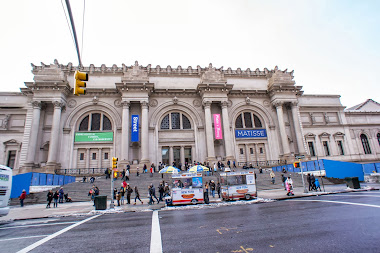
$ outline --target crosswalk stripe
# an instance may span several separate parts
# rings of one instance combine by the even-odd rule
[[[158,211],[156,210],[154,210],[152,216],[152,223],[151,236],[150,253],[162,253],[162,244],[160,227],[158,215]]]

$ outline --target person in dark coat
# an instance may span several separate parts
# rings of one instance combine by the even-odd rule
[[[130,204],[130,199],[132,192],[133,194],[133,189],[131,188],[129,184],[128,183],[126,191],[127,195],[127,204]]]
[[[311,191],[312,187],[311,181],[311,177],[310,174],[307,174],[307,180],[309,187],[309,191]]]
[[[164,188],[163,183],[160,183],[159,188],[158,186],[159,192],[159,201],[163,201],[164,192],[165,192]]]
[[[284,190],[286,190],[286,184],[285,184],[287,177],[284,176],[284,174],[281,175],[282,179],[282,185],[284,186]]]
[[[153,184],[150,185],[150,189],[149,194],[150,192],[150,197],[153,203],[154,203],[153,197],[154,198],[155,198],[157,202],[157,204],[159,203],[159,199],[156,197],[155,192],[155,186],[154,188]]]
[[[217,186],[216,187],[219,199],[220,197],[221,199],[221,187],[220,182],[217,182]]]
[[[58,202],[59,194],[60,196],[58,189],[54,194],[53,196],[54,202],[53,206],[54,208],[58,207]]]
[[[46,208],[50,208],[50,204],[51,204],[53,198],[53,194],[52,190],[48,190],[50,191],[47,193],[47,200],[48,202]]]
[[[135,198],[134,205],[136,205],[136,201],[137,199],[140,200],[141,204],[143,204],[143,201],[141,201],[139,193],[137,186],[134,187],[135,194]]]
[[[310,178],[312,190],[316,190],[315,181],[315,176],[312,174]]]
[[[59,203],[63,203],[64,193],[63,187],[61,187],[59,191]]]
[[[22,192],[22,193],[19,198],[20,202],[20,206],[23,207],[24,205],[24,201],[26,197],[26,191],[25,188]]]

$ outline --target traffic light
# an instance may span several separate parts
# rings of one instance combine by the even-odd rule
[[[112,169],[114,169],[112,170],[117,169],[118,158],[116,157],[112,157]]]
[[[116,171],[114,171],[114,178],[117,178],[118,176],[118,172]]]
[[[295,162],[293,163],[294,167],[295,168],[300,168],[300,162]]]
[[[76,71],[74,75],[74,95],[78,96],[80,95],[84,95],[86,94],[86,90],[83,88],[86,88],[86,83],[83,81],[88,81],[88,75],[89,74],[77,71]]]

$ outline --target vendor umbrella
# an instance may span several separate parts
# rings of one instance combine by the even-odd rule
[[[160,170],[159,173],[179,173],[180,171],[179,169],[173,166],[166,166],[166,167]]]
[[[201,172],[205,171],[209,171],[211,170],[207,167],[201,165],[197,165],[192,167],[188,170],[188,172],[193,173]]]

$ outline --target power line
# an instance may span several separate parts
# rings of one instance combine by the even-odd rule
[[[85,14],[85,4],[86,0],[84,0],[83,14],[82,29],[82,38],[81,53],[81,58],[83,58],[83,50],[84,34],[84,30]]]
[[[63,0],[61,0],[62,8],[63,8],[63,12],[64,12],[67,23],[70,33],[70,35],[71,35],[74,46],[75,46],[75,43],[74,38],[72,32],[70,28],[70,26],[66,13],[66,11],[63,5]]]
[[[66,0],[66,4],[68,11],[73,32],[74,40],[75,40],[75,44],[77,52],[78,59],[79,63],[79,67],[83,66],[82,65],[80,54],[79,48],[78,46],[78,42],[76,34],[75,26],[72,14],[70,5],[69,0]]]

